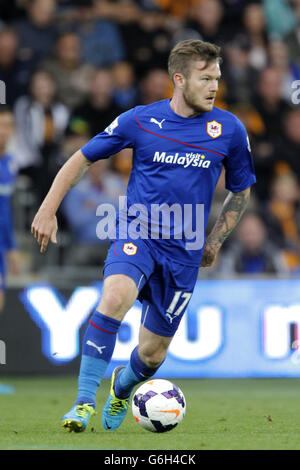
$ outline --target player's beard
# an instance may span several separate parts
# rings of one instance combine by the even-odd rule
[[[183,91],[183,97],[186,104],[188,106],[194,111],[193,115],[196,115],[205,112],[211,111],[212,107],[206,106],[199,103],[197,103],[197,94],[191,90],[191,88],[188,83],[187,84]]]

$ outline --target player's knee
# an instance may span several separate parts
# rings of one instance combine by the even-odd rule
[[[138,292],[134,281],[124,276],[109,276],[105,281],[104,288],[101,300],[98,306],[98,310],[105,315],[112,316],[117,319],[121,320],[129,309],[133,304],[136,299]]]
[[[100,305],[100,311],[105,315],[117,315],[122,313],[126,310],[128,301],[127,303],[126,295],[120,291],[111,289],[106,293],[101,300]]]
[[[128,291],[123,285],[116,286],[111,286],[104,291],[100,302],[98,308],[99,311],[105,315],[112,316],[117,319],[121,320],[132,305],[135,299],[134,300]]]
[[[160,364],[164,361],[166,353],[167,352],[163,350],[152,351],[145,349],[140,349],[139,354],[140,358],[144,364],[145,364],[149,367],[154,369],[160,366]]]

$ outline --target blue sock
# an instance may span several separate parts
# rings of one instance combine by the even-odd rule
[[[153,376],[157,370],[158,370],[162,363],[158,367],[154,368],[149,368],[146,364],[142,362],[138,354],[138,346],[132,352],[129,363],[125,369],[121,370],[117,376],[115,383],[114,388],[115,393],[118,398],[125,398],[129,397],[132,390],[137,384],[146,380]]]
[[[114,319],[104,315],[97,311],[92,316],[84,336],[81,362],[78,383],[78,395],[75,404],[82,403],[92,403],[95,407],[95,399],[96,393],[113,353],[116,341],[116,335],[121,324],[119,320]]]

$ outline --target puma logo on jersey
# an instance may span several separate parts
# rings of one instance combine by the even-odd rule
[[[161,129],[162,129],[162,125],[165,120],[164,118],[161,122],[160,120],[160,122],[156,120],[156,119],[152,117],[150,120],[151,123],[153,123],[157,124],[160,128]]]

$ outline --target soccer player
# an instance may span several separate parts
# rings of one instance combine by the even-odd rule
[[[192,294],[200,265],[204,267],[213,263],[222,244],[236,225],[245,209],[255,177],[248,139],[244,126],[232,113],[213,107],[220,77],[220,48],[214,45],[200,40],[186,40],[177,44],[170,53],[168,64],[170,76],[174,85],[173,97],[145,106],[138,106],[120,115],[105,130],[94,137],[68,160],[58,173],[32,224],[32,232],[44,253],[50,241],[56,244],[57,222],[55,214],[64,195],[79,179],[93,162],[108,157],[126,147],[133,148],[133,164],[127,190],[127,206],[120,212],[116,225],[116,234],[105,261],[103,293],[99,305],[91,318],[84,337],[78,384],[78,394],[74,406],[63,416],[62,425],[69,430],[83,431],[94,411],[96,392],[113,353],[117,332],[126,313],[138,297],[142,304],[142,313],[138,346],[133,350],[128,364],[115,369],[112,375],[110,392],[102,413],[102,424],[106,430],[115,430],[120,426],[127,412],[130,394],[135,386],[153,376],[164,360],[170,343],[178,327]],[[204,243],[204,235],[213,195],[223,166],[226,173],[226,187],[229,193],[214,227]],[[138,224],[134,217],[139,211]],[[166,223],[168,211],[170,216]]]
[[[8,265],[10,272],[14,274],[18,273],[18,258],[14,233],[12,208],[11,201],[11,196],[14,190],[16,175],[16,166],[12,156],[7,153],[7,144],[12,135],[14,128],[14,123],[13,114],[7,105],[0,105],[0,314],[3,309],[5,296],[5,288],[6,266]]]

